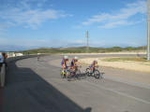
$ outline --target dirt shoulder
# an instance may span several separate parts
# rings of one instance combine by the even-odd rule
[[[144,62],[130,61],[116,61],[110,62],[112,61],[107,61],[107,58],[83,58],[85,59],[80,59],[81,64],[82,63],[89,64],[93,63],[91,62],[96,59],[98,62],[100,66],[104,66],[109,67],[117,68],[129,70],[139,71],[142,72],[146,72],[150,73],[150,62]]]
[[[104,61],[108,59],[105,58],[97,58],[98,62],[101,67],[101,69],[105,72],[105,76],[107,76],[109,78],[117,79],[127,82],[132,82],[132,83],[134,82],[140,84],[148,85],[150,88],[150,62],[142,62],[126,61],[116,61],[112,62],[106,61]],[[92,61],[96,58],[83,58],[85,59],[80,59],[80,62],[85,64],[89,64],[88,65],[92,63]],[[118,70],[115,69],[117,68]]]

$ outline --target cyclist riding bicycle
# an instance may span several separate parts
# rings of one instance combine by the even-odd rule
[[[78,57],[75,56],[72,60],[70,66],[70,67],[73,72],[76,72],[77,68],[78,70],[79,65],[78,61]]]
[[[68,56],[64,56],[61,62],[62,69],[62,73],[64,76],[65,77],[66,73],[65,75],[67,68],[68,70],[68,65],[67,64],[69,60]]]
[[[92,74],[94,72],[96,67],[99,67],[97,59],[96,61],[95,59],[89,67],[91,71]]]

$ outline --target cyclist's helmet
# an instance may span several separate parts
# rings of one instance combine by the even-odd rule
[[[78,60],[78,56],[77,58],[75,55],[74,60]]]
[[[65,60],[69,59],[68,56],[64,56],[64,59],[67,59]]]
[[[93,62],[97,64],[99,62],[97,60],[93,60],[95,61]]]

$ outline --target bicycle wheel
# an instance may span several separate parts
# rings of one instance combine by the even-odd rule
[[[78,69],[75,74],[75,78],[78,79],[80,79],[81,75],[81,71]]]
[[[100,78],[100,74],[99,70],[95,70],[94,72],[94,76],[97,80],[98,79]]]
[[[88,76],[91,76],[90,72],[90,68],[86,68],[85,74]]]
[[[104,72],[100,72],[100,79],[101,79],[105,78],[103,76]]]
[[[72,81],[70,80],[74,78],[74,73],[72,71],[68,71],[67,76],[66,77],[68,81]]]
[[[70,74],[66,77],[69,82],[71,79],[71,75]]]

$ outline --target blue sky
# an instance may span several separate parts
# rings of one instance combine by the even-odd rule
[[[86,46],[86,31],[90,32],[89,33],[89,45],[95,47],[101,47],[122,46],[120,47],[129,46],[141,46],[146,45],[147,37],[147,25],[146,4],[146,0],[0,0],[0,50],[16,50],[29,49],[43,47],[59,47],[82,46]]]

